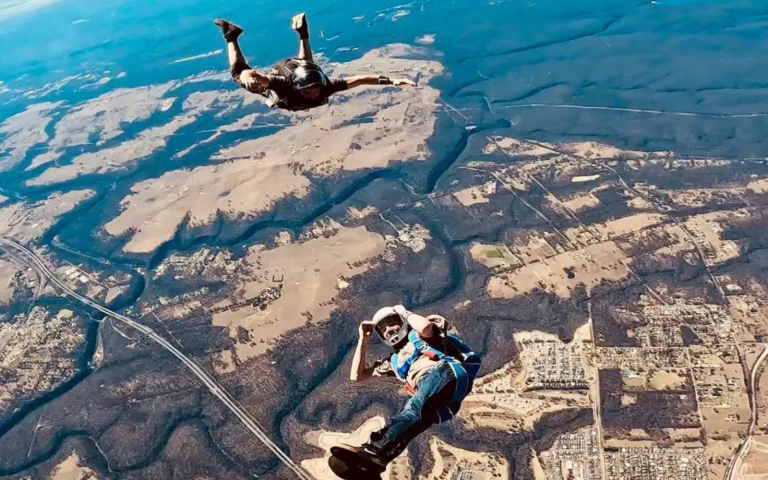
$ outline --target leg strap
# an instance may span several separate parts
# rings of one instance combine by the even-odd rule
[[[465,368],[458,362],[454,360],[446,360],[451,369],[452,369],[457,381],[453,396],[451,398],[450,403],[452,404],[461,402],[467,394],[469,387],[469,377]]]

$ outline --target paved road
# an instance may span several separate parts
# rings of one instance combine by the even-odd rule
[[[229,408],[247,429],[271,451],[277,456],[279,460],[299,478],[303,480],[314,480],[311,476],[298,465],[271,440],[253,416],[249,413],[200,365],[194,360],[188,357],[155,331],[131,318],[113,311],[77,293],[57,278],[38,255],[15,241],[0,237],[0,246],[22,254],[26,257],[30,265],[40,273],[41,277],[47,279],[56,287],[68,296],[138,331],[161,346],[180,360],[209,390],[216,397]]]
[[[767,344],[753,366],[750,375],[750,395],[751,419],[750,426],[746,435],[739,445],[737,452],[732,459],[725,474],[725,480],[733,480],[737,474],[741,464],[741,460],[748,450],[752,442],[754,431],[756,427],[757,417],[757,398],[756,377],[760,366],[768,355],[768,346]]]

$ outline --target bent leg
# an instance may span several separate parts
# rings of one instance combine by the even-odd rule
[[[310,43],[308,38],[306,39],[300,39],[299,48],[297,55],[297,58],[304,60],[308,62],[314,62],[311,48]]]
[[[219,27],[227,45],[227,53],[230,70],[233,78],[236,82],[240,83],[239,77],[242,72],[250,68],[247,63],[238,43],[239,36],[244,32],[242,28],[228,21],[221,19],[215,19],[214,24]]]
[[[308,24],[305,13],[296,14],[292,19],[292,28],[299,34],[299,46],[296,58],[310,62],[313,62],[313,56],[309,39],[309,35]]]
[[[227,51],[228,59],[230,67],[233,67],[237,64],[243,64],[247,65],[247,62],[237,41],[227,42]]]
[[[434,423],[439,423],[439,418],[435,413],[436,409],[432,405],[445,403],[451,396],[456,384],[455,376],[448,365],[442,365],[431,372],[421,381],[415,395],[409,399],[401,410],[391,417],[386,428],[377,434],[371,443],[378,449],[383,457],[389,462],[400,454],[415,437],[422,433]]]
[[[241,50],[237,41],[227,42],[227,51],[230,68],[230,72],[232,79],[242,87],[247,89],[241,80],[242,73],[247,70],[251,70],[251,68],[248,64]]]

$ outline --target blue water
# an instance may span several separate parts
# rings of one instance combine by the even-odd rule
[[[768,112],[765,73],[768,69],[765,20],[768,9],[766,2],[725,2],[678,0],[579,0],[391,1],[354,2],[322,0],[309,2],[176,0],[157,2],[63,0],[25,15],[4,18],[0,12],[0,80],[14,92],[0,94],[0,119],[18,111],[38,100],[65,100],[74,104],[114,88],[152,84],[226,66],[224,54],[173,64],[175,60],[211,52],[225,46],[211,20],[216,17],[231,18],[246,28],[241,44],[253,64],[265,66],[296,51],[296,37],[288,27],[290,16],[300,10],[308,11],[315,50],[334,62],[352,59],[369,49],[393,42],[411,42],[425,34],[435,34],[435,42],[427,48],[445,64],[449,73],[435,82],[452,105],[506,118],[515,125],[515,134],[545,139],[586,138],[642,149],[672,149],[683,153],[749,156],[768,154],[762,139]],[[99,88],[77,92],[78,80],[41,99],[21,99],[17,93],[85,72],[100,74],[106,69],[112,77],[123,71],[125,76]],[[686,117],[687,112],[704,116]]]

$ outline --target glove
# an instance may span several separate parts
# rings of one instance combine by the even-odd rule
[[[431,315],[425,318],[429,321],[436,325],[439,330],[444,334],[450,329],[449,321],[440,315]]]

